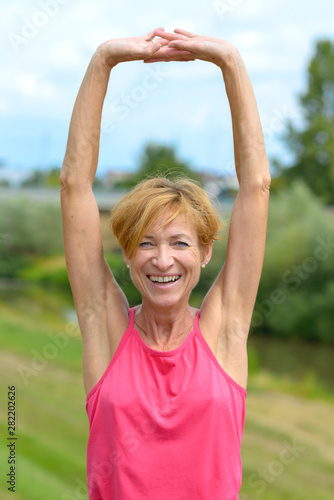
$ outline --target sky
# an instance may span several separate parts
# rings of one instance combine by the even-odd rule
[[[0,49],[1,65],[0,82],[0,178],[7,177],[16,180],[34,168],[44,169],[61,165],[65,151],[70,118],[76,96],[90,59],[99,44],[109,39],[142,35],[160,26],[169,31],[182,28],[197,34],[219,37],[229,41],[237,47],[247,67],[257,99],[268,155],[288,160],[288,154],[280,138],[287,118],[300,123],[301,117],[297,95],[305,90],[307,65],[314,52],[315,41],[320,38],[334,38],[333,28],[334,6],[332,0],[197,0],[140,0],[17,0],[10,2],[0,1],[1,38]],[[139,61],[121,64],[112,71],[102,119],[101,145],[98,171],[101,176],[109,170],[133,170],[138,164],[144,145],[151,142],[175,147],[179,158],[195,169],[227,174],[234,174],[233,149],[230,112],[221,73],[217,66],[201,61],[182,63],[161,63],[146,65]]]

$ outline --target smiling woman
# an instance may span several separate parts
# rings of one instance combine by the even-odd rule
[[[164,213],[169,212],[169,217],[165,220],[164,225],[170,223],[177,215],[182,214],[194,223],[200,246],[206,247],[217,238],[217,234],[221,225],[217,215],[206,193],[194,182],[187,179],[181,179],[173,182],[168,179],[159,177],[143,181],[117,204],[113,211],[111,219],[111,227],[126,255],[131,257],[136,253],[139,243],[148,227],[153,225]]]
[[[188,310],[188,304],[191,292],[198,282],[201,268],[210,260],[212,247],[212,240],[205,246],[200,244],[196,227],[190,218],[176,210],[172,213],[168,207],[158,220],[149,226],[147,233],[143,235],[135,254],[130,259],[125,252],[124,257],[129,266],[132,280],[142,296],[142,305],[136,315],[136,324],[143,330],[142,325],[149,325],[153,311],[163,311],[165,315],[172,311],[176,318],[178,310],[185,317]],[[171,350],[171,345],[175,346],[175,341],[169,331],[156,331],[152,324],[152,333],[151,344],[158,350]],[[194,323],[193,318],[190,314],[190,324]]]
[[[200,36],[178,29],[170,34],[160,28],[142,37],[111,40],[101,45],[92,58],[75,103],[61,176],[61,196],[66,263],[83,339],[83,371],[87,400],[86,407],[90,425],[87,455],[87,480],[90,500],[191,500],[196,499],[237,500],[242,476],[240,449],[244,423],[247,376],[247,338],[263,263],[270,181],[269,169],[256,102],[246,69],[236,48],[224,40]],[[118,203],[112,213],[111,226],[118,239],[133,282],[141,294],[141,303],[132,309],[103,256],[99,213],[92,189],[98,161],[101,115],[111,70],[121,62],[139,60],[149,63],[164,61],[190,61],[201,59],[215,64],[222,73],[232,116],[236,171],[240,186],[231,215],[226,258],[222,257],[222,268],[198,311],[189,306],[189,298],[200,277],[201,268],[208,264],[220,224],[208,197],[200,187],[185,178],[172,182],[163,178],[145,180]]]

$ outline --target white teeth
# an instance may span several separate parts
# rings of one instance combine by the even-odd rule
[[[167,283],[169,283],[177,281],[180,277],[179,275],[167,276],[163,277],[150,275],[149,278],[152,282]]]

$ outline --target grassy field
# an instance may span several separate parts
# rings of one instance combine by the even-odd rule
[[[77,328],[58,313],[64,305],[59,297],[37,289],[30,292],[30,298],[17,292],[11,302],[0,302],[0,331],[1,341],[0,362],[1,370],[0,393],[0,497],[4,500],[87,500],[85,481],[86,444],[88,435],[88,423],[85,411],[85,397],[81,375],[81,341]],[[330,395],[317,396],[310,381],[293,382],[288,379],[283,380],[259,369],[253,373],[249,382],[246,421],[242,450],[244,477],[240,500],[329,500],[333,498],[334,484],[334,431],[333,427],[334,401]],[[7,490],[6,475],[9,471],[7,440],[7,385],[16,385],[16,494]]]
[[[87,500],[86,475],[86,446],[88,435],[88,425],[81,371],[81,339],[77,326],[68,319],[71,305],[64,283],[67,279],[63,255],[39,258],[20,276],[32,282],[25,288],[15,288],[0,292],[0,498],[4,500]],[[246,421],[242,447],[243,483],[239,500],[329,500],[333,498],[334,484],[334,432],[333,428],[334,398],[322,385],[312,371],[312,354],[306,363],[300,349],[293,351],[290,344],[279,347],[283,340],[273,341],[269,361],[268,351],[260,354],[267,357],[267,366],[273,366],[272,360],[282,360],[274,373],[262,369],[254,352],[254,341],[250,340],[250,376],[248,389]],[[7,420],[8,386],[16,385],[16,493],[7,490],[8,458],[9,453]],[[287,376],[278,369],[285,365],[289,356],[299,358],[310,370]],[[108,214],[102,214],[101,221],[105,253],[111,254],[117,245],[108,227]],[[202,278],[206,284],[212,283],[211,269],[206,269]],[[202,297],[194,292],[193,305],[198,306]],[[224,242],[215,244],[221,256],[224,250]],[[120,277],[122,282],[129,281],[126,268]],[[61,292],[55,292],[50,283],[63,287]]]

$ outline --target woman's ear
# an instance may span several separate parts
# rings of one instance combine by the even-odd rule
[[[203,250],[202,255],[202,267],[204,267],[208,264],[211,259],[213,246],[213,241]]]
[[[213,241],[211,241],[207,249],[207,262],[209,262],[211,260],[213,247]]]
[[[124,252],[123,250],[122,255],[123,253],[123,259],[128,268],[130,267],[130,261]]]

